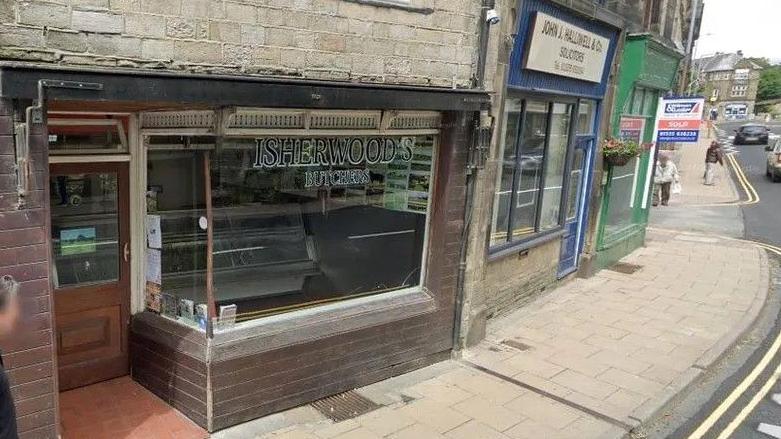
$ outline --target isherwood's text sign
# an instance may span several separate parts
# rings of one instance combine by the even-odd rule
[[[306,169],[304,177],[304,186],[308,188],[364,185],[370,183],[370,173],[366,166],[399,162],[408,162],[412,159],[415,140],[411,137],[265,137],[256,139],[254,168],[266,169],[290,167],[325,168],[325,169]],[[349,169],[330,169],[333,167],[354,167]]]
[[[528,48],[526,54],[524,68],[597,83],[601,82],[607,56],[610,40],[597,34],[541,12],[537,12],[530,32]]]

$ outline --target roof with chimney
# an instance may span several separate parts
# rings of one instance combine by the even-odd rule
[[[700,58],[694,61],[697,70],[704,73],[710,72],[727,71],[731,71],[737,68],[749,68],[753,70],[758,70],[762,67],[752,61],[745,59],[742,50],[735,53],[718,53]]]

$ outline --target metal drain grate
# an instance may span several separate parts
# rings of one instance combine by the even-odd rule
[[[353,390],[324,398],[311,403],[310,405],[324,415],[335,422],[340,422],[357,417],[375,410],[381,407],[381,406],[366,398]]]
[[[608,268],[609,270],[625,274],[632,274],[636,272],[642,268],[642,266],[635,264],[619,262]]]
[[[532,348],[530,345],[521,342],[514,339],[507,339],[500,342],[503,344],[512,348],[522,351],[526,351]]]

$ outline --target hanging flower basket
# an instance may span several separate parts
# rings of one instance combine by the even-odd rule
[[[638,143],[630,140],[623,140],[611,138],[603,140],[602,147],[604,161],[611,166],[625,166],[634,158],[639,156],[641,147]]]

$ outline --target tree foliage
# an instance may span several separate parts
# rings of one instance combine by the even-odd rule
[[[761,71],[760,81],[758,86],[757,101],[761,101],[781,98],[781,66],[769,66]]]

